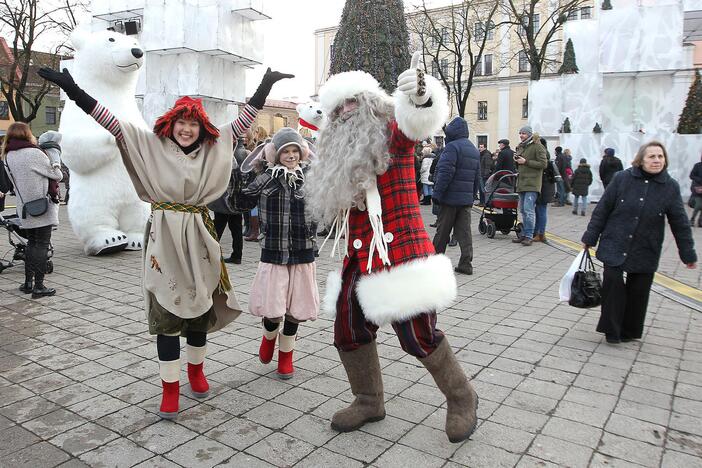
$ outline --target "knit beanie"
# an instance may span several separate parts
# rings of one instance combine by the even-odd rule
[[[276,132],[272,139],[272,142],[275,148],[277,153],[279,154],[281,150],[287,146],[292,145],[296,145],[301,152],[303,143],[301,135],[297,131],[289,127],[285,127]]]
[[[532,127],[528,125],[527,125],[520,128],[519,133],[525,133],[530,136],[532,136],[533,132]]]
[[[604,151],[604,153],[606,156],[613,157],[615,154],[615,150],[612,148],[606,148]]]
[[[579,162],[579,164],[587,164],[587,162],[586,158],[581,158]]]

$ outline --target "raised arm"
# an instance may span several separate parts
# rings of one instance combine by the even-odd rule
[[[100,104],[77,85],[66,68],[59,72],[47,67],[38,69],[38,75],[60,87],[73,102],[82,110],[119,140],[123,139],[118,120],[114,116],[110,111]]]
[[[235,139],[241,137],[250,127],[254,121],[258,112],[264,107],[266,99],[275,83],[283,79],[295,77],[294,75],[282,73],[277,71],[272,71],[270,66],[266,71],[258,88],[247,104],[237,118],[231,124]]]

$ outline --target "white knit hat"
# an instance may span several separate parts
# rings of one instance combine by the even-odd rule
[[[381,89],[377,80],[368,73],[361,71],[350,71],[341,73],[331,76],[319,90],[319,98],[322,109],[326,115],[330,116],[336,108],[343,104],[344,100],[355,96],[363,92],[386,93]]]

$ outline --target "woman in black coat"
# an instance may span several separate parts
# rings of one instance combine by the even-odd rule
[[[700,162],[699,162],[694,165],[689,177],[692,180],[691,187],[692,206],[694,210],[690,220],[691,225],[694,225],[695,219],[698,215],[697,222],[697,227],[702,227],[702,204],[702,157]]]
[[[630,168],[616,174],[597,205],[582,239],[585,248],[599,244],[596,257],[604,263],[601,316],[596,331],[606,334],[607,343],[619,343],[641,338],[651,285],[658,266],[663,243],[666,217],[675,238],[681,260],[690,269],[696,268],[697,258],[689,222],[683,204],[678,183],[667,172],[668,155],[662,143],[653,140],[640,148]]]

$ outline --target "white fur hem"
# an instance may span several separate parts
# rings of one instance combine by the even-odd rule
[[[159,360],[159,372],[161,379],[165,382],[170,383],[179,381],[180,371],[180,360],[167,361],[163,361]]]
[[[367,320],[380,326],[398,321],[405,321],[425,312],[437,311],[446,308],[455,300],[457,293],[456,281],[450,259],[444,255],[434,255],[392,267],[387,270],[363,276],[359,281],[356,290],[358,299]]]
[[[207,346],[197,347],[186,344],[186,352],[187,362],[191,364],[196,365],[203,363],[205,359]]]
[[[332,75],[319,90],[319,100],[323,111],[327,116],[331,116],[335,109],[339,106],[343,104],[345,99],[350,98],[363,92],[371,92],[377,94],[384,94],[375,78],[367,72],[356,70]]]
[[[334,319],[336,315],[336,306],[339,295],[341,291],[342,283],[341,270],[337,269],[329,272],[325,286],[325,292],[322,303],[320,315],[324,318]]]
[[[393,95],[395,107],[395,118],[398,124],[399,129],[409,138],[415,140],[421,140],[433,135],[438,131],[448,118],[449,111],[447,95],[443,86],[438,80],[427,74],[425,76],[427,93],[430,97],[432,101],[432,106],[424,108],[416,106],[405,93],[396,90]]]

